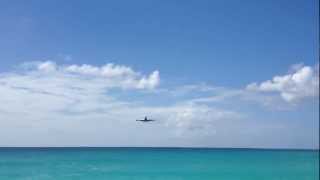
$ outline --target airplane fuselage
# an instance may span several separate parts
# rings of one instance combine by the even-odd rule
[[[137,120],[135,121],[148,122],[154,121],[156,120],[148,119],[146,116],[145,118],[141,120]]]

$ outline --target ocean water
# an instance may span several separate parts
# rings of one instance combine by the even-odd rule
[[[205,149],[171,148],[0,148],[0,180],[15,179],[23,179],[30,180],[34,179],[45,180],[65,180],[74,179],[79,180],[83,179],[130,180],[222,180],[315,180],[319,179],[319,151],[295,150],[264,150],[242,149]]]

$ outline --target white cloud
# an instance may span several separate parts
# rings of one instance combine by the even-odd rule
[[[299,65],[294,65],[291,69],[292,73],[280,76],[275,76],[272,80],[268,80],[261,83],[252,83],[246,86],[247,90],[257,91],[264,92],[276,92],[280,93],[281,97],[288,102],[293,102],[309,97],[315,97],[319,95],[319,73],[318,64],[314,67],[308,66],[304,66],[301,64],[297,64]]]
[[[47,73],[52,72],[59,73],[64,75],[68,75],[83,76],[88,78],[92,78],[104,80],[109,86],[113,86],[125,88],[150,89],[157,87],[160,83],[160,78],[159,71],[154,71],[148,76],[141,75],[141,73],[135,71],[131,68],[127,66],[120,65],[116,65],[111,63],[109,63],[100,67],[98,66],[89,65],[85,64],[81,65],[64,65],[58,66],[55,62],[49,61],[44,61],[46,62],[29,63],[29,69],[31,65],[36,65],[36,73],[43,73],[41,72]]]
[[[47,62],[40,63],[37,65],[37,69],[41,71],[47,72],[51,72],[56,71],[56,63],[55,63],[51,61],[45,61]]]
[[[243,111],[242,107],[248,105],[247,101],[242,101],[251,98],[258,99],[252,95],[261,93],[251,91],[213,87],[205,84],[191,85],[157,91],[160,79],[158,70],[149,75],[145,75],[127,66],[108,64],[103,66],[83,65],[60,65],[52,61],[25,63],[24,69],[6,73],[0,73],[0,122],[1,126],[0,137],[0,145],[37,146],[76,146],[83,145],[100,146],[182,146],[233,145],[236,138],[238,146],[244,142],[239,135],[248,129],[257,135],[259,132],[253,131],[258,126],[248,121],[247,112]],[[135,119],[145,116],[158,120],[150,124],[137,123]],[[267,121],[257,122],[262,129]],[[170,99],[170,102],[157,103],[164,99]],[[256,142],[260,142],[261,138],[257,138]],[[190,96],[190,94],[197,94],[197,96]],[[117,93],[123,93],[119,97]],[[185,95],[181,99],[181,94]],[[137,97],[134,101],[132,97]]]
[[[137,141],[136,143],[153,143],[148,141],[157,137],[161,139],[174,138],[205,136],[215,133],[214,122],[219,121],[225,121],[229,119],[235,119],[240,117],[239,113],[228,110],[201,105],[173,101],[166,105],[149,106],[149,102],[139,102],[115,98],[111,92],[115,88],[123,89],[125,93],[134,92],[130,90],[151,89],[156,88],[160,81],[159,72],[155,71],[146,76],[126,66],[108,64],[100,67],[89,65],[59,65],[55,62],[48,61],[44,62],[34,62],[25,64],[27,68],[20,72],[0,73],[0,123],[3,129],[7,129],[11,132],[4,130],[0,133],[0,146],[7,140],[5,133],[17,133],[19,138],[35,136],[29,140],[36,144],[55,145],[56,140],[44,141],[44,137],[53,136],[60,137],[58,145],[74,143],[89,137],[94,137],[100,143],[106,140],[98,138],[108,136],[108,144],[118,143],[110,137],[132,143],[125,140],[130,132],[135,133],[131,136],[146,142]],[[135,119],[145,115],[150,115],[158,120],[150,127],[136,122]],[[19,139],[8,142],[14,144]],[[155,98],[162,99],[156,93]],[[150,134],[150,139],[145,135]],[[69,136],[69,140],[64,138]]]
[[[85,64],[81,65],[72,65],[64,67],[64,70],[67,72],[82,74],[87,75],[93,75],[100,76],[108,78],[119,77],[134,77],[139,75],[139,73],[135,72],[129,67],[121,65],[115,65],[111,63],[110,63],[100,67],[98,67],[90,65]]]
[[[218,121],[226,121],[238,119],[242,118],[241,114],[230,110],[213,108],[206,105],[191,104],[185,105],[175,107],[174,112],[169,118],[168,124],[173,123],[180,130],[177,132],[182,134],[187,130],[196,131],[204,135],[210,135],[215,134],[217,130],[215,127],[215,123]]]
[[[153,73],[148,76],[150,77],[143,77],[143,78],[139,80],[139,82],[137,86],[139,88],[147,88],[151,89],[158,85],[160,82],[160,80],[159,71],[154,71]]]

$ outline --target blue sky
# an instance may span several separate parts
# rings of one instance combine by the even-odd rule
[[[192,146],[318,148],[319,116],[318,72],[319,42],[319,2],[314,0],[298,1],[213,1],[122,1],[84,1],[5,1],[0,1],[0,91],[3,95],[0,99],[1,124],[7,127],[0,139],[0,145],[18,146],[75,145],[110,146],[114,145],[135,146]],[[127,141],[125,135],[114,141],[100,137],[114,136],[123,130],[128,137],[140,126],[127,121],[148,114],[162,120],[155,127],[145,126],[136,138],[144,137],[151,132],[160,132],[155,142],[150,138],[141,138],[145,141]],[[15,139],[4,138],[11,132],[21,133]],[[32,140],[19,139],[27,134]],[[281,76],[280,80],[271,81],[276,76]],[[126,119],[116,123],[117,118]],[[87,115],[77,118],[82,112]],[[202,120],[197,120],[197,113]],[[22,108],[24,103],[28,110]],[[44,103],[34,103],[39,100]],[[61,140],[58,144],[55,139]],[[124,112],[119,114],[113,112]]]

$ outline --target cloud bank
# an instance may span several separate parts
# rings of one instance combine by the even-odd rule
[[[253,101],[257,104],[269,103],[274,104],[275,97],[259,93],[288,91],[301,98],[317,95],[305,91],[301,85],[318,88],[314,81],[316,69],[300,67],[290,74],[284,76],[294,82],[284,82],[277,80],[283,78],[282,76],[268,82],[271,87],[265,88],[264,82],[260,84],[250,85],[245,89],[230,89],[223,87],[215,87],[205,84],[193,84],[169,89],[160,85],[160,73],[156,70],[147,75],[124,65],[109,64],[98,66],[83,64],[58,64],[51,61],[25,62],[22,66],[14,71],[0,73],[0,122],[1,126],[0,137],[0,145],[5,146],[77,146],[81,145],[98,146],[216,146],[264,146],[260,142],[262,132],[271,138],[278,132],[281,136],[292,140],[295,135],[291,130],[280,122],[256,121],[262,117],[252,117],[252,110],[256,106],[251,106],[249,102]],[[151,124],[136,123],[135,118],[142,118],[146,115],[158,120]],[[255,144],[251,144],[244,137],[255,137]],[[250,105],[250,112],[242,108]],[[285,103],[291,103],[291,99],[285,99]],[[282,82],[281,88],[276,85]],[[287,136],[282,134],[287,130]],[[161,103],[166,99],[167,103]]]
[[[55,129],[68,134],[72,134],[78,132],[87,132],[85,128],[100,131],[107,130],[111,135],[125,136],[117,134],[123,129],[130,131],[137,126],[135,119],[148,114],[159,118],[156,126],[158,129],[164,129],[169,137],[179,137],[191,135],[201,136],[215,133],[214,126],[215,121],[240,118],[239,114],[230,110],[215,108],[204,105],[191,104],[186,102],[172,102],[168,105],[148,106],[149,102],[141,101],[134,101],[126,99],[116,98],[115,93],[119,91],[124,91],[124,93],[134,93],[138,90],[143,92],[151,90],[158,87],[160,83],[159,71],[155,71],[148,75],[144,75],[127,66],[111,64],[111,63],[102,66],[82,65],[59,65],[51,61],[45,61],[43,62],[30,62],[23,65],[23,71],[19,68],[17,72],[3,73],[0,76],[0,93],[3,95],[0,100],[0,120],[3,127],[19,134],[32,132],[41,136],[43,129]],[[65,122],[81,123],[82,125],[76,129],[71,129]],[[155,102],[159,100],[161,94],[152,94]],[[100,127],[93,125],[102,121],[104,125]],[[147,132],[139,131],[135,134],[144,134]],[[24,129],[19,125],[29,127],[29,129]],[[168,96],[163,93],[161,96]]]

